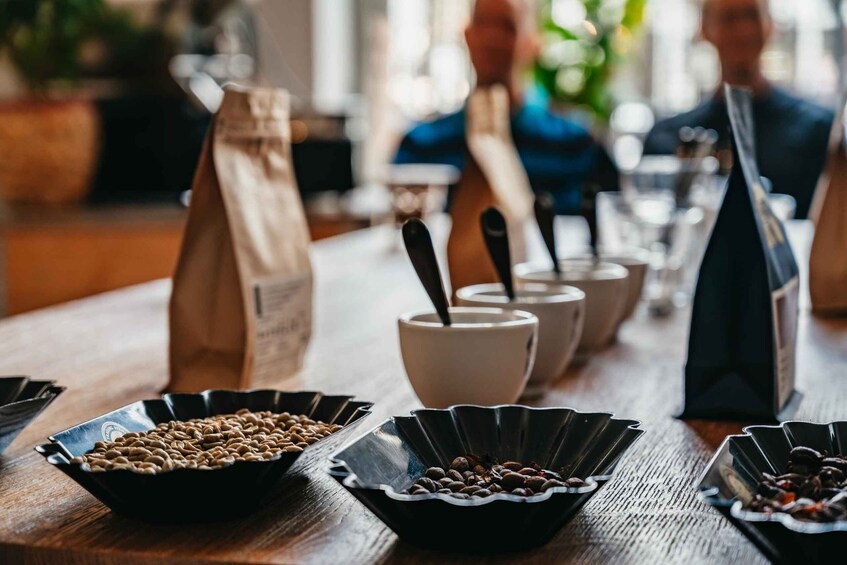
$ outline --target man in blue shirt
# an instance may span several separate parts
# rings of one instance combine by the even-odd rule
[[[818,180],[826,161],[829,134],[834,117],[831,111],[792,96],[768,83],[761,71],[760,57],[773,29],[773,23],[765,0],[704,0],[702,15],[702,37],[716,48],[721,63],[722,81],[733,85],[749,87],[754,93],[753,113],[757,160],[761,174],[772,182],[774,192],[792,195],[797,200],[797,218],[807,217]],[[658,122],[645,140],[644,154],[672,154],[677,151],[680,128],[699,126],[716,130],[720,135],[719,147],[729,147],[728,121],[725,104],[720,89],[715,96],[689,112]]]
[[[580,126],[557,115],[538,105],[527,102],[524,85],[527,72],[537,55],[539,45],[534,2],[527,0],[477,0],[465,35],[478,86],[503,85],[508,89],[512,112],[511,129],[513,140],[534,192],[548,191],[553,195],[558,214],[579,214],[581,187],[588,182],[604,190],[617,190],[619,186],[618,171],[605,150]],[[465,132],[465,110],[414,126],[401,143],[394,161],[398,164],[420,163],[452,165],[462,170],[468,154]]]

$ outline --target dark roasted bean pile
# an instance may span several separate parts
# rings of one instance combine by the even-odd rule
[[[807,447],[795,447],[790,454],[788,473],[778,476],[763,473],[758,486],[758,493],[744,508],[757,512],[774,513],[781,512],[786,513],[798,520],[813,522],[833,522],[847,519],[847,455],[830,456]]]
[[[489,457],[482,458],[472,455],[455,457],[448,469],[433,466],[427,469],[424,476],[401,494],[422,495],[437,493],[460,499],[484,498],[500,492],[525,497],[538,495],[554,487],[580,488],[587,484],[579,478],[563,479],[560,474],[550,470],[543,469],[537,464],[524,464],[513,461],[499,462]]]

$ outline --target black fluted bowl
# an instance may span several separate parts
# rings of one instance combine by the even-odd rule
[[[181,522],[222,520],[245,515],[257,507],[282,475],[298,461],[298,468],[322,453],[326,454],[368,414],[372,403],[353,400],[350,396],[328,396],[318,392],[286,392],[271,390],[238,391],[212,390],[197,394],[164,394],[161,399],[139,401],[51,436],[50,442],[36,448],[49,462],[69,476],[113,511],[133,518],[158,522]],[[297,453],[281,453],[274,459],[258,462],[237,461],[232,465],[215,470],[178,469],[154,475],[142,474],[127,470],[96,472],[87,471],[69,460],[92,450],[96,441],[111,441],[125,433],[151,430],[159,423],[233,413],[242,408],[258,411],[288,412],[292,414],[303,414],[326,423],[344,425],[343,429]]]
[[[607,413],[584,413],[564,408],[533,408],[522,406],[485,407],[465,405],[441,410],[429,409],[413,411],[410,416],[392,418],[332,456],[330,474],[404,540],[421,547],[454,551],[485,552],[520,550],[544,544],[610,479],[620,457],[643,432],[638,421],[617,419]],[[528,498],[502,493],[483,498],[461,500],[437,493],[412,496],[399,493],[423,476],[429,466],[448,467],[453,458],[467,454],[538,464],[561,473],[563,477],[579,477],[588,484],[580,488],[553,487],[541,495]]]
[[[31,423],[65,388],[56,386],[54,381],[42,381],[32,380],[24,376],[13,376],[9,377],[0,377],[0,455],[6,449],[25,427]]]
[[[791,449],[800,445],[837,455],[847,453],[847,422],[836,422],[825,424],[802,422],[786,422],[779,426],[753,426],[745,428],[743,434],[727,437],[701,476],[698,487],[703,500],[714,507],[758,547],[763,554],[774,563],[800,563],[807,565],[818,563],[832,563],[832,556],[847,555],[847,521],[827,523],[811,523],[796,520],[786,513],[766,513],[743,510],[744,504],[756,494],[760,476],[764,472],[775,475],[788,473],[788,462]]]

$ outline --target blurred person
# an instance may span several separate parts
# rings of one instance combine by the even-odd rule
[[[772,182],[774,192],[792,195],[797,200],[797,218],[807,217],[815,189],[826,160],[828,139],[834,115],[831,111],[795,97],[769,83],[761,72],[761,56],[773,32],[774,25],[766,0],[704,0],[702,4],[701,37],[715,47],[721,66],[722,82],[749,88],[754,94],[753,113],[757,160],[761,173]],[[699,126],[716,130],[720,136],[719,146],[729,147],[728,120],[721,88],[711,98],[689,112],[658,122],[646,138],[644,154],[672,154],[677,151],[680,128]]]
[[[583,184],[591,183],[605,190],[617,190],[619,185],[618,171],[607,153],[584,128],[529,101],[525,88],[527,75],[539,51],[539,42],[535,2],[528,0],[475,0],[471,20],[465,30],[465,38],[476,77],[476,86],[504,85],[508,90],[512,112],[511,129],[513,140],[533,190],[552,193],[558,214],[578,214],[580,206],[580,191]],[[465,109],[455,113],[415,126],[402,140],[394,161],[398,164],[447,164],[462,169],[468,152],[465,133]]]

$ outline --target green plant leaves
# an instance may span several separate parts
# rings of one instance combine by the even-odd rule
[[[551,99],[583,108],[602,121],[608,121],[612,108],[612,100],[608,87],[615,65],[626,56],[631,45],[633,34],[643,22],[646,0],[544,0],[542,13],[541,34],[541,54],[533,70],[534,79],[547,92]]]

